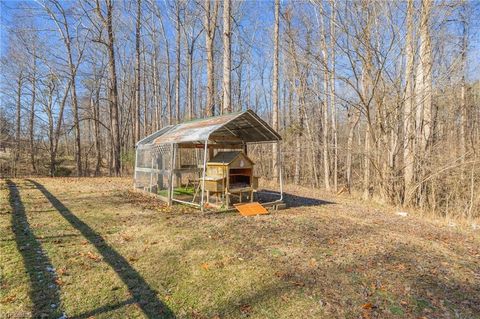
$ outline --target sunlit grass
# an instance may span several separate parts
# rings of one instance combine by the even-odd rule
[[[380,206],[367,206],[337,197],[327,198],[333,204],[293,208],[248,219],[234,213],[205,215],[180,205],[169,208],[149,197],[130,191],[130,180],[109,178],[61,179],[13,180],[19,190],[31,232],[55,270],[60,301],[59,310],[69,317],[124,318],[175,316],[181,318],[356,318],[364,316],[383,318],[456,318],[478,318],[480,310],[480,241],[478,234],[449,229],[412,217],[402,218],[382,210]],[[12,232],[12,207],[9,201],[10,191],[5,182],[0,183],[0,235],[2,275],[1,314],[37,313],[31,299],[33,287],[16,240],[24,238]],[[165,307],[161,314],[158,307]]]

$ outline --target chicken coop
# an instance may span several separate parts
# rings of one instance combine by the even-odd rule
[[[248,146],[261,143],[277,143],[277,167],[280,184],[278,198],[265,204],[280,203],[283,198],[282,173],[281,167],[280,144],[281,136],[254,112],[250,110],[202,119],[197,119],[174,125],[167,126],[137,142],[136,146],[134,188],[154,195],[169,204],[178,203],[191,205],[203,209],[216,209],[225,210],[230,208],[232,204],[253,201],[259,185],[259,176],[256,175],[255,164],[248,156]]]
[[[207,162],[205,184],[207,204],[211,205],[209,201],[211,194],[216,195],[216,200],[220,194],[222,200],[221,203],[228,207],[230,203],[230,196],[238,196],[239,202],[242,203],[243,195],[247,195],[249,200],[253,202],[253,193],[258,187],[258,177],[253,175],[253,171],[254,165],[253,161],[249,159],[247,155],[241,151],[223,151],[217,153],[214,157]]]

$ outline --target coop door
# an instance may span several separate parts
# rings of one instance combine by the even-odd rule
[[[229,177],[230,183],[230,188],[250,187],[251,183],[251,177],[252,173],[250,168],[245,168],[241,169],[230,169],[230,179]]]

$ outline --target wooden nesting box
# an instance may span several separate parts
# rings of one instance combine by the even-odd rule
[[[219,152],[207,163],[205,183],[205,188],[208,192],[217,193],[225,193],[227,200],[227,207],[229,201],[228,197],[232,194],[240,194],[240,199],[242,193],[250,193],[250,199],[253,198],[253,190],[258,187],[258,178],[253,175],[253,171],[254,163],[246,154],[240,151],[229,151],[227,152]]]

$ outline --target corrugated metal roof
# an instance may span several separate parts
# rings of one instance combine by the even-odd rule
[[[264,121],[256,114],[250,110],[234,113],[202,119],[198,119],[167,127],[145,138],[137,143],[150,144],[168,144],[173,143],[175,144],[188,143],[192,144],[207,141],[217,143],[239,144],[243,143],[268,142],[272,142],[281,140],[280,135],[276,132]]]
[[[162,135],[173,127],[174,126],[170,125],[165,127],[147,136],[140,140],[136,143],[136,146],[141,145],[149,144],[150,143],[156,138]]]

